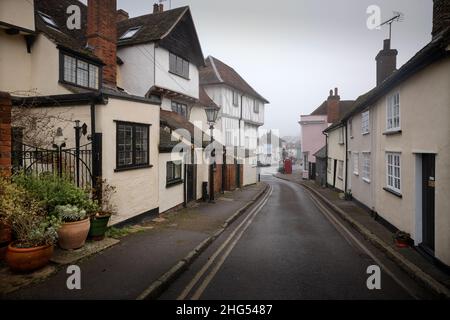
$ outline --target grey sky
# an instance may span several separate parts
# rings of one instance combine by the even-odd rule
[[[342,99],[353,99],[375,86],[375,56],[381,48],[383,39],[387,37],[388,29],[370,31],[366,26],[366,10],[369,5],[378,5],[381,9],[382,19],[390,18],[393,11],[399,11],[405,14],[404,22],[393,24],[392,46],[399,51],[398,66],[403,64],[431,39],[432,7],[432,0],[277,0],[172,0],[172,8],[186,5],[190,6],[205,57],[210,54],[220,59],[235,68],[257,91],[272,103],[266,107],[266,128],[280,129],[281,135],[300,135],[298,122],[300,114],[308,114],[325,100],[331,88],[338,87]],[[153,2],[148,0],[118,0],[118,7],[128,11],[132,17],[152,12]],[[170,5],[168,0],[164,2],[166,8]]]

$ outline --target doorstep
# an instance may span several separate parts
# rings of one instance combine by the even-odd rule
[[[298,175],[294,175],[276,174],[275,177],[302,185],[320,196],[328,205],[354,228],[398,265],[412,277],[418,279],[423,284],[447,298],[450,298],[450,275],[445,272],[432,263],[413,247],[401,248],[397,248],[393,241],[393,232],[372,216],[370,211],[353,201],[349,201],[341,199],[338,192],[329,188],[325,188],[317,185],[315,181],[299,179]]]
[[[88,257],[98,253],[119,243],[120,240],[109,238],[105,238],[100,241],[86,241],[85,245],[82,248],[74,250],[63,250],[55,246],[54,252],[49,265],[30,273],[16,273],[11,271],[6,265],[4,261],[0,262],[0,297],[13,292],[17,290],[42,281],[57,272],[60,267],[67,265],[74,264]]]

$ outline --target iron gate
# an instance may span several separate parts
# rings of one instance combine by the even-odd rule
[[[75,148],[65,148],[65,144],[58,147],[55,145],[53,149],[49,149],[28,145],[22,142],[21,134],[17,132],[13,132],[12,137],[12,173],[16,174],[20,172],[27,174],[38,176],[45,173],[51,173],[69,179],[77,186],[83,188],[94,188],[98,178],[96,178],[99,165],[95,162],[100,162],[100,153],[92,151],[96,149],[92,141],[80,146],[81,132],[81,127],[75,126]],[[99,139],[91,139],[95,141]]]

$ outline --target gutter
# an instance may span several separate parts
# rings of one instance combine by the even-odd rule
[[[348,175],[347,171],[348,169],[348,144],[347,125],[347,121],[344,122],[345,144],[345,173],[344,180],[345,178],[344,187],[344,193],[347,193],[347,189],[348,181],[347,183]]]

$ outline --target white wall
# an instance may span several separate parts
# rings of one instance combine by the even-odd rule
[[[118,80],[118,86],[122,87],[130,94],[140,96],[144,96],[155,83],[154,58],[154,44],[153,43],[124,47],[119,47],[116,55],[123,60],[124,64],[118,67],[120,76]]]
[[[159,136],[159,105],[152,105],[143,103],[116,99],[110,97],[107,105],[98,105],[96,110],[97,132],[103,132],[103,177],[111,185],[116,186],[117,192],[113,200],[118,208],[118,215],[113,216],[111,223],[114,224],[132,217],[149,211],[158,208],[159,204],[159,174],[158,170],[159,160],[158,154]],[[146,124],[150,124],[149,143],[150,163],[155,167],[117,172],[116,173],[116,124],[114,120],[128,121]]]
[[[255,159],[247,158],[245,160],[243,170],[243,184],[244,186],[254,184],[257,182],[257,167],[252,164],[256,161],[256,157],[252,157]]]
[[[188,96],[198,99],[199,95],[199,75],[197,66],[193,63],[189,63],[189,79],[183,78],[169,72],[169,51],[161,47],[157,47],[155,50],[156,59],[155,80],[155,85],[177,92],[179,92]]]
[[[18,27],[34,31],[35,30],[34,15],[34,6],[33,1],[25,0],[0,0],[0,22],[4,22]]]

